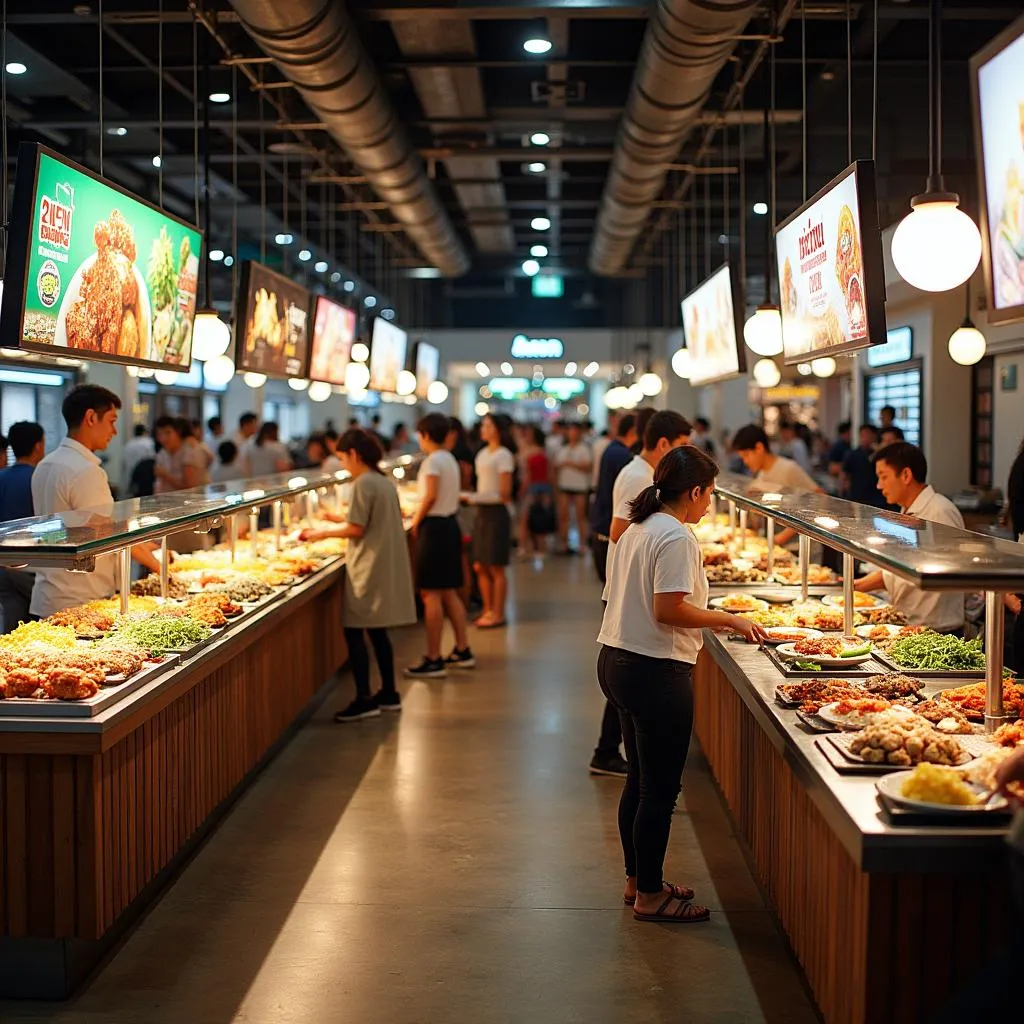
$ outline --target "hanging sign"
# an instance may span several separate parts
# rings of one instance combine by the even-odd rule
[[[203,236],[195,227],[136,197],[120,187],[40,145],[22,144],[19,148],[0,329],[0,345],[51,354],[81,355],[118,363],[186,371],[191,363],[192,326],[195,314]]]
[[[785,361],[789,365],[818,357],[848,352],[885,342],[885,289],[881,237],[877,220],[873,161],[856,161],[778,227],[775,236]]]
[[[739,282],[733,278],[730,267],[727,263],[701,283],[682,299],[681,307],[684,335],[691,360],[690,384],[696,386],[726,380],[744,373],[746,368],[741,326],[737,319],[737,311],[745,308],[739,292]]]
[[[512,341],[510,353],[512,358],[523,359],[561,359],[564,353],[564,345],[562,340],[558,338],[530,338],[523,334],[517,334]]]

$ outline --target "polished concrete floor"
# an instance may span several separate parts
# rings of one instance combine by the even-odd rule
[[[594,676],[600,592],[586,561],[554,558],[542,567],[522,562],[514,569],[513,625],[474,637],[480,664],[476,672],[403,685],[404,714],[347,726],[333,725],[330,713],[349,695],[347,681],[250,789],[163,897],[77,997],[60,1005],[0,1002],[2,1024],[49,1021],[65,1024],[334,1024],[339,1021],[366,1024],[629,1024],[633,1022],[808,1022],[818,1019],[775,923],[750,875],[698,751],[690,758],[669,852],[668,877],[691,884],[714,911],[711,923],[689,926],[637,924],[624,907],[615,811],[620,782],[587,776],[602,704]],[[395,635],[400,664],[421,654],[420,632],[408,629]]]

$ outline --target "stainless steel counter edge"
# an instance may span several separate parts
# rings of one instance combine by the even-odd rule
[[[345,568],[345,556],[337,556],[319,570],[287,588],[278,592],[276,596],[248,615],[234,628],[228,628],[194,648],[191,654],[183,655],[161,675],[108,709],[90,718],[59,718],[3,717],[3,704],[0,702],[0,733],[101,734],[113,728],[127,715],[137,712],[185,674],[200,668],[218,654],[225,645],[234,643],[249,628],[276,614],[294,600],[312,596],[332,583],[337,573]]]
[[[757,647],[728,640],[705,629],[705,647],[774,746],[779,751],[857,866],[864,872],[942,872],[980,869],[979,857],[1001,856],[1007,830],[977,827],[894,828],[883,821],[875,797],[874,776],[839,775],[815,745],[816,736],[800,731],[794,711],[779,707],[773,699],[774,687],[785,679]]]

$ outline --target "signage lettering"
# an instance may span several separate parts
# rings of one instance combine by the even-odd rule
[[[530,338],[523,334],[518,334],[513,338],[510,353],[512,358],[531,359],[561,359],[564,353],[564,346],[562,340],[558,338]]]

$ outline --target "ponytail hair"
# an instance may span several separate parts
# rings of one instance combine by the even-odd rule
[[[683,445],[666,453],[657,466],[653,485],[647,488],[630,503],[630,523],[641,523],[660,510],[664,504],[673,504],[695,489],[704,490],[713,484],[719,471],[717,463],[701,449],[691,445]]]

